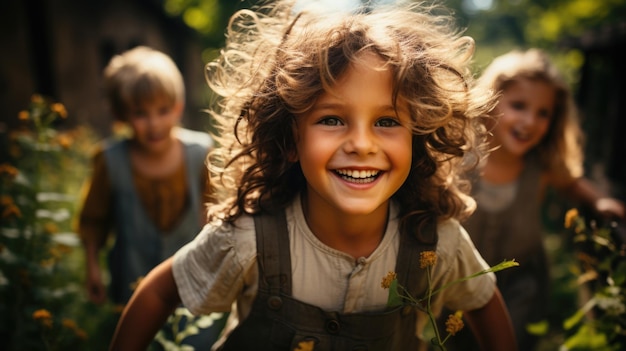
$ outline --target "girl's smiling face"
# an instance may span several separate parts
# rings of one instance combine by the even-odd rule
[[[393,85],[391,71],[383,66],[383,60],[371,53],[364,53],[359,63],[351,65],[336,82],[331,92],[322,93],[310,111],[298,116],[296,141],[297,156],[307,183],[306,207],[335,214],[350,215],[369,215],[378,210],[386,215],[389,199],[405,181],[411,169],[412,147],[411,121],[407,104],[400,99],[394,109],[392,98]]]
[[[553,118],[555,106],[555,90],[553,86],[541,80],[519,79],[508,86],[504,91],[498,102],[497,109],[499,116],[494,132],[494,144],[501,147],[500,152],[505,152],[515,157],[522,157],[529,151],[540,143],[548,131]]]

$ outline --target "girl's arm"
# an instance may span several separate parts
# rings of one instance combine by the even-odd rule
[[[174,279],[172,271],[173,258],[169,258],[151,271],[141,282],[126,306],[119,321],[110,346],[110,351],[139,350],[146,350],[156,334],[166,321],[168,317],[181,302]]]
[[[511,321],[503,299],[498,288],[495,291],[489,302],[481,308],[469,311],[465,313],[466,319],[478,343],[483,351],[500,351],[504,350],[513,351],[517,350],[515,335]]]
[[[598,214],[608,219],[624,219],[626,215],[626,211],[623,203],[617,199],[605,196],[587,179],[582,177],[575,180],[571,185],[566,188],[564,192],[576,200],[591,208]]]

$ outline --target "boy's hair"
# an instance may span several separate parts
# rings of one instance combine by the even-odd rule
[[[491,89],[502,95],[510,85],[522,79],[545,82],[555,89],[555,102],[554,111],[548,131],[542,140],[531,152],[538,157],[544,169],[552,169],[556,167],[565,167],[570,174],[575,177],[581,176],[583,172],[582,166],[583,156],[582,148],[583,134],[579,124],[578,113],[574,100],[569,87],[554,64],[550,60],[546,53],[538,49],[530,49],[526,51],[514,50],[498,57],[487,67],[477,83],[483,89]]]
[[[112,58],[104,71],[104,81],[105,93],[115,118],[124,119],[131,108],[141,107],[147,103],[152,103],[160,99],[164,99],[171,106],[179,102],[184,103],[185,88],[182,76],[177,66],[169,56],[161,52],[145,46],[138,46]]]
[[[331,91],[334,83],[365,52],[373,52],[382,58],[393,74],[395,104],[398,98],[406,99],[410,109],[413,125],[413,152],[412,167],[407,180],[393,197],[398,202],[404,224],[421,225],[440,219],[453,217],[462,218],[473,211],[475,204],[468,194],[470,184],[460,178],[462,168],[473,166],[483,157],[485,134],[479,119],[487,114],[493,106],[493,96],[487,93],[474,94],[469,90],[473,86],[468,67],[474,46],[473,39],[459,35],[452,25],[452,17],[440,13],[445,9],[417,5],[385,6],[348,13],[331,13],[317,14],[311,11],[293,14],[290,2],[277,2],[253,11],[243,10],[235,14],[229,23],[226,46],[218,60],[207,65],[207,81],[218,97],[218,107],[211,111],[219,131],[215,137],[222,146],[211,154],[212,176],[218,176],[222,187],[217,206],[211,209],[211,218],[221,217],[230,223],[244,213],[284,208],[307,185],[298,162],[294,162],[296,143],[294,134],[296,116],[310,109],[323,91]],[[475,153],[472,164],[462,163],[468,153]]]

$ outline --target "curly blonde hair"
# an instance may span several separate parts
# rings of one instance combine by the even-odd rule
[[[464,218],[474,210],[476,204],[468,195],[470,184],[461,177],[466,170],[475,166],[486,150],[485,131],[479,120],[493,108],[494,100],[492,94],[470,92],[473,83],[469,68],[475,42],[455,29],[452,17],[442,8],[415,4],[361,8],[351,13],[326,13],[322,15],[314,11],[293,12],[292,2],[277,1],[261,6],[254,11],[242,9],[231,18],[227,33],[227,43],[217,60],[207,65],[207,81],[218,97],[215,108],[211,110],[218,132],[215,138],[222,145],[210,154],[211,175],[220,183],[217,204],[210,211],[210,218],[220,217],[231,223],[242,214],[284,208],[305,188],[306,182],[298,162],[291,161],[296,151],[294,132],[296,116],[310,109],[322,92],[331,88],[336,80],[366,51],[375,53],[391,68],[394,84],[393,103],[400,97],[407,101],[411,112],[413,135],[412,166],[408,178],[392,198],[398,202],[403,225],[420,226],[445,218]]]
[[[545,82],[554,88],[555,94],[555,100],[554,113],[548,131],[541,141],[529,154],[539,159],[543,169],[552,170],[558,167],[564,167],[574,177],[580,177],[583,172],[583,133],[580,126],[577,108],[569,87],[555,65],[551,61],[548,55],[542,50],[534,48],[525,51],[513,50],[496,58],[485,70],[477,82],[480,89],[491,89],[500,94],[504,93],[509,86],[522,79]]]

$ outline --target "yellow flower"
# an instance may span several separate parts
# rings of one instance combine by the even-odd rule
[[[31,102],[36,103],[40,103],[44,102],[44,100],[42,96],[38,94],[33,94],[31,97]]]
[[[58,144],[63,148],[67,150],[68,149],[71,147],[73,140],[71,136],[66,134],[60,134],[62,135],[58,135],[57,140]]]
[[[18,169],[7,163],[4,163],[0,165],[0,175],[6,175],[11,179],[15,179],[19,172]]]
[[[63,317],[62,322],[63,327],[74,330],[77,326],[74,320],[66,318],[64,318]]]
[[[65,317],[62,321],[62,325],[66,328],[74,332],[74,333],[78,338],[82,340],[86,340],[87,338],[87,334],[83,329],[79,328],[74,320],[66,318]]]
[[[4,207],[5,206],[9,206],[14,204],[14,203],[13,199],[10,196],[6,195],[2,195],[4,196],[0,196],[0,205]]]
[[[579,215],[578,210],[575,208],[571,208],[573,209],[568,210],[565,215],[565,219],[564,224],[565,228],[569,228],[572,227],[573,223],[573,222]]]
[[[34,320],[39,322],[44,326],[48,328],[52,328],[52,323],[53,323],[51,314],[48,310],[44,309],[39,309],[34,312],[32,316]]]
[[[436,252],[434,251],[422,251],[424,252],[420,252],[420,268],[424,268],[432,266],[434,266],[436,262],[437,258]]]
[[[5,219],[13,217],[17,218],[21,218],[22,216],[20,209],[15,205],[11,204],[4,209],[1,217]]]
[[[300,341],[294,351],[313,351],[314,349],[314,344],[315,344],[313,340],[307,340],[303,341]]]
[[[382,279],[381,286],[384,289],[389,289],[393,281],[396,280],[397,276],[395,272],[389,271],[386,276]]]
[[[46,234],[52,234],[58,232],[58,226],[53,222],[47,222],[44,226],[44,228],[43,229]]]
[[[30,115],[28,111],[24,110],[23,110],[18,113],[18,119],[21,121],[25,121],[29,119]]]
[[[463,329],[464,325],[462,318],[463,313],[461,312],[463,311],[456,311],[455,314],[451,314],[448,318],[445,323],[446,327],[446,333],[447,331],[450,335],[454,335],[458,332]]]
[[[53,103],[50,107],[52,111],[56,113],[63,119],[67,118],[67,111],[65,107],[62,103]]]

